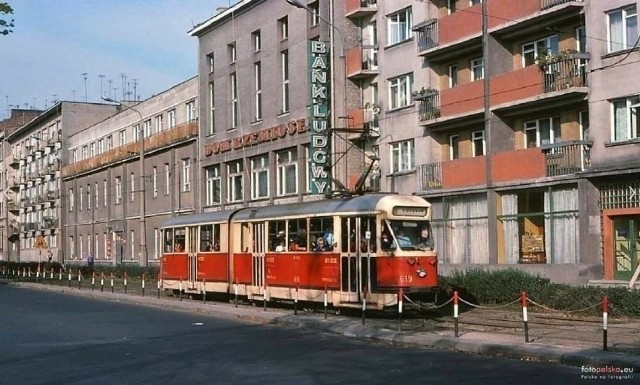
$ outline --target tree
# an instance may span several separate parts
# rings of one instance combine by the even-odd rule
[[[14,18],[9,21],[4,19],[8,14],[13,14],[13,9],[8,3],[4,2],[0,2],[0,35],[7,35],[13,32],[12,28],[14,27]]]

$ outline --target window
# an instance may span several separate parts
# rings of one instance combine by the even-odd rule
[[[168,128],[174,128],[176,125],[176,113],[175,109],[171,109],[173,110],[168,111],[167,116],[168,114]]]
[[[153,254],[153,258],[157,260],[159,257],[159,253],[160,235],[160,231],[158,228],[154,228],[154,235]]]
[[[409,39],[412,37],[412,17],[411,8],[407,8],[397,13],[388,16],[388,45],[391,45],[399,43]]]
[[[228,183],[227,190],[227,200],[230,202],[238,202],[243,200],[243,173],[244,169],[242,160],[237,160],[239,161],[230,162],[227,166]]]
[[[523,67],[535,64],[536,58],[539,56],[545,56],[547,53],[552,54],[556,54],[559,52],[558,39],[558,35],[553,35],[542,39],[528,43],[522,45],[522,55]]]
[[[82,148],[82,159],[88,159],[88,146],[86,145],[85,144]]]
[[[95,204],[95,208],[99,208],[99,189],[98,182],[95,182],[94,189]]]
[[[107,180],[103,180],[103,194],[104,198],[103,203],[103,207],[107,207],[108,194],[108,189]]]
[[[182,160],[182,192],[186,192],[190,191],[190,171],[191,161],[190,157]]]
[[[389,107],[391,110],[403,107],[408,106],[411,100],[412,84],[412,76],[413,75],[409,74],[389,80]]]
[[[311,20],[311,27],[313,27],[318,26],[320,22],[319,11],[319,3],[320,2],[316,1],[307,6],[307,9],[309,12]]]
[[[269,168],[268,155],[262,155],[251,159],[251,198],[254,199],[265,198],[269,196]]]
[[[286,16],[278,20],[279,36],[280,40],[283,40],[288,39],[289,32],[288,25],[288,19]]]
[[[612,141],[624,141],[637,138],[640,138],[638,126],[639,121],[640,97],[636,96],[635,97],[612,101]]]
[[[262,94],[261,81],[262,83],[261,74],[261,64],[262,63],[258,62],[254,64],[254,77],[255,95],[254,102],[255,106],[254,113],[254,121],[258,121],[262,120]]]
[[[78,161],[78,150],[76,149],[75,148],[72,152],[72,161],[73,163],[77,163]]]
[[[239,116],[239,105],[237,83],[237,77],[235,72],[230,75],[230,93],[231,97],[230,100],[231,106],[230,104],[231,114],[231,124],[229,129],[233,129],[237,128],[238,124]]]
[[[135,173],[132,172],[130,175],[130,186],[131,198],[131,202],[134,202],[136,193],[135,192]]]
[[[449,159],[452,160],[459,159],[459,136],[457,135],[450,135],[449,138]]]
[[[112,149],[113,149],[113,137],[114,136],[110,135],[107,137],[106,144],[106,150],[109,151]]]
[[[206,189],[205,193],[206,199],[205,203],[207,206],[221,203],[221,187],[220,166],[216,165],[206,168]]]
[[[137,124],[133,126],[133,138],[134,142],[136,142],[140,140],[140,126],[141,125]]]
[[[115,186],[116,204],[120,204],[122,201],[122,178],[119,176],[118,175],[115,179]]]
[[[479,58],[471,60],[472,81],[480,80],[484,78],[484,69],[483,58]]]
[[[397,173],[410,171],[414,170],[415,166],[414,141],[413,139],[390,144],[391,146],[391,173]]]
[[[457,64],[453,64],[448,66],[448,72],[449,88],[457,87],[458,83],[458,66]]]
[[[456,11],[456,4],[457,0],[447,0],[447,12],[449,15],[455,13]]]
[[[608,52],[614,52],[629,49],[633,47],[638,39],[637,21],[636,4],[607,13],[608,37]]]
[[[481,4],[482,2],[482,0],[469,0],[469,6],[472,6],[477,4]]]
[[[236,43],[234,42],[228,44],[227,49],[228,49],[229,61],[230,64],[234,64],[235,63],[237,58],[236,47]]]
[[[214,84],[212,81],[209,85],[209,121],[207,135],[215,135],[215,91]]]
[[[124,146],[126,143],[126,132],[125,130],[121,130],[120,132],[119,130],[119,146]]]
[[[79,187],[79,211],[82,211],[83,209],[83,200],[84,202],[83,195],[83,187]]]
[[[197,118],[197,113],[195,100],[193,100],[186,103],[186,112],[187,122],[191,122],[196,120]]]
[[[259,52],[261,49],[261,35],[260,30],[257,30],[252,33],[252,39],[254,52]]]
[[[282,113],[289,112],[289,68],[288,51],[283,51],[281,54],[282,78]]]
[[[477,156],[483,156],[485,153],[485,145],[484,130],[480,130],[482,131],[476,131],[472,132],[472,154],[474,157]]]
[[[288,150],[282,151],[276,154],[277,160],[277,195],[279,196],[297,193],[298,181],[298,164],[297,149],[290,149]]]
[[[150,137],[151,135],[151,119],[149,119],[143,122],[143,129],[144,137]]]
[[[158,174],[156,166],[153,166],[152,171],[152,177],[153,193],[153,197],[156,198],[158,196],[157,179]]]
[[[214,72],[215,62],[215,57],[213,52],[212,52],[207,55],[207,60],[209,71],[209,73],[213,73]]]
[[[134,230],[130,230],[130,236],[129,240],[130,246],[130,259],[134,259],[135,253],[135,232]]]
[[[68,203],[69,207],[69,211],[72,212],[74,211],[74,206],[75,202],[74,191],[73,189],[69,189],[69,195],[68,193],[69,198],[69,202]]]
[[[98,154],[100,154],[104,153],[105,150],[105,146],[104,139],[102,138],[98,140]]]
[[[556,143],[561,141],[561,136],[560,117],[552,117],[531,121],[524,122],[525,136],[525,148],[532,148],[547,144]]]
[[[93,143],[90,143],[90,157],[94,157],[96,154],[96,147],[95,143],[91,142]]]
[[[161,115],[159,115],[155,117],[155,132],[156,134],[162,132],[164,128],[163,125],[163,116]]]
[[[92,195],[91,194],[91,185],[87,185],[87,207],[88,211],[92,207],[91,202]]]
[[[170,193],[170,167],[168,163],[166,163],[164,164],[165,184],[165,195],[169,195]]]

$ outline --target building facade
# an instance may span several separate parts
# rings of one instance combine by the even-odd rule
[[[9,118],[0,122],[0,188],[1,192],[0,197],[0,260],[10,260],[10,257],[16,258],[18,255],[17,243],[11,243],[9,240],[10,237],[16,238],[19,234],[18,218],[16,218],[16,213],[19,212],[19,200],[18,187],[20,186],[15,183],[15,168],[19,165],[14,160],[10,151],[11,148],[5,140],[5,136],[7,136],[39,115],[42,111],[37,110],[15,109],[11,109]]]
[[[115,113],[115,106],[88,103],[60,102],[5,136],[8,189],[7,197],[11,203],[8,213],[8,220],[10,232],[8,239],[8,260],[25,262],[56,261],[63,261],[65,257],[65,250],[62,243],[64,236],[64,227],[60,217],[64,211],[64,197],[61,193],[61,170],[66,161],[64,150],[68,144],[68,137],[83,128],[109,117]]]
[[[197,193],[201,182],[197,177],[199,155],[197,146],[198,116],[197,78],[192,78],[142,102],[122,102],[117,108],[117,113],[70,135],[64,152],[68,160],[62,170],[62,191],[65,197],[63,214],[65,262],[80,263],[91,253],[98,264],[159,264],[160,226],[168,217],[198,211]]]

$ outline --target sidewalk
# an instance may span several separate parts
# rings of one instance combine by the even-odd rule
[[[265,310],[261,306],[238,305],[220,302],[208,302],[186,299],[181,301],[164,297],[158,298],[153,290],[146,297],[121,293],[102,292],[98,290],[82,289],[22,282],[11,284],[20,287],[58,292],[126,303],[160,307],[203,314],[233,318],[251,322],[311,329],[359,339],[388,343],[397,346],[432,348],[509,358],[550,362],[555,362],[571,366],[598,368],[608,367],[621,368],[633,368],[635,373],[640,372],[640,355],[637,350],[621,352],[602,351],[602,347],[571,342],[561,338],[542,338],[526,344],[522,336],[494,331],[460,331],[459,337],[455,338],[453,330],[440,330],[398,331],[398,326],[387,320],[367,319],[364,326],[361,318],[330,315],[325,319],[324,313],[307,313],[300,310],[295,316],[293,309],[282,309],[269,307]],[[629,326],[640,326],[640,321]]]

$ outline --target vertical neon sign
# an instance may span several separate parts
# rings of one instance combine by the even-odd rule
[[[309,41],[309,62],[311,111],[310,116],[310,174],[311,194],[329,194],[331,189],[330,170],[330,162],[329,113],[329,68],[328,43],[319,41]]]

